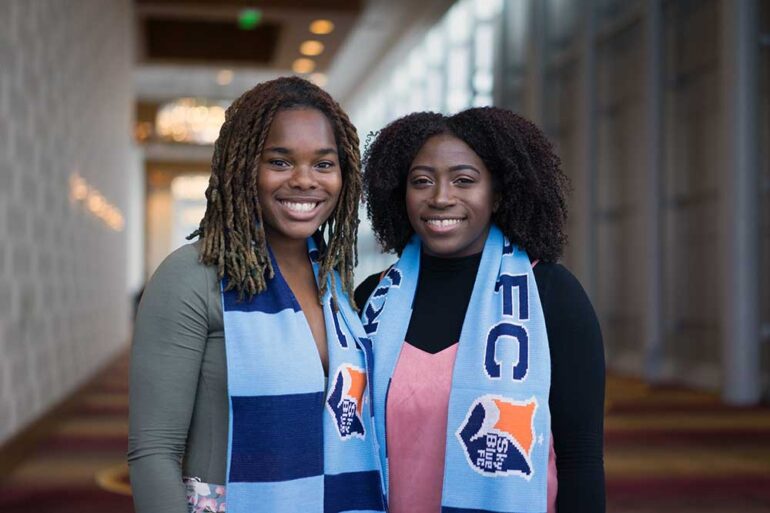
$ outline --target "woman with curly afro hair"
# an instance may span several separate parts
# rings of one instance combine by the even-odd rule
[[[392,513],[554,511],[563,512],[604,512],[603,430],[604,362],[601,333],[594,310],[579,282],[558,260],[566,242],[565,229],[567,180],[549,141],[535,125],[510,111],[490,107],[469,109],[452,116],[418,112],[396,120],[381,130],[364,154],[364,192],[374,232],[383,249],[400,255],[397,263],[382,273],[368,277],[354,293],[373,350],[372,401],[383,472],[383,490]]]
[[[267,511],[300,513],[355,510],[384,511],[378,462],[370,431],[371,413],[363,400],[366,378],[364,353],[353,343],[366,335],[351,301],[361,179],[358,137],[346,114],[327,93],[306,80],[291,76],[261,83],[238,98],[229,108],[214,149],[206,212],[195,235],[200,239],[175,251],[162,263],[146,287],[138,310],[131,357],[129,460],[134,503],[138,513],[180,513],[210,511],[236,513]]]

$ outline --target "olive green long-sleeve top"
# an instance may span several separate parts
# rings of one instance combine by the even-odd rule
[[[188,513],[182,476],[199,477],[203,482],[225,484],[228,423],[227,381],[222,307],[216,269],[198,262],[198,244],[189,244],[175,251],[163,262],[145,288],[136,319],[131,356],[130,387],[129,439],[128,460],[136,513]]]

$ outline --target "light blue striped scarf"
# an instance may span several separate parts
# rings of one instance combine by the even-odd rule
[[[357,315],[349,305],[338,274],[332,283],[336,283],[339,311],[333,312],[331,292],[325,293],[323,303],[329,358],[328,392],[323,369],[311,331],[298,302],[273,260],[275,275],[265,291],[248,301],[239,302],[235,290],[222,293],[230,409],[227,468],[227,513],[279,512],[289,513],[383,512],[381,482],[373,439],[369,399],[365,400],[367,362],[360,341],[365,335]],[[309,255],[317,278],[318,274],[318,251],[311,237],[308,241]]]
[[[550,414],[548,404],[550,385],[550,355],[544,319],[534,275],[527,254],[509,243],[497,227],[492,226],[486,242],[461,333],[453,374],[448,413],[442,505],[442,513],[544,513],[547,509],[547,485],[550,436]],[[371,375],[376,433],[379,442],[380,458],[384,463],[383,490],[387,497],[387,463],[385,414],[388,388],[411,318],[413,300],[419,276],[421,243],[415,235],[396,264],[382,279],[363,311],[364,326],[372,342],[374,361]]]

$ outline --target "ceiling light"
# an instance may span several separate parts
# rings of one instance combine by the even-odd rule
[[[324,87],[327,83],[328,80],[326,75],[323,73],[317,72],[319,73],[312,73],[309,78],[311,82],[320,87]]]
[[[315,68],[315,63],[313,60],[306,58],[299,58],[294,61],[292,67],[293,71],[300,74],[311,73]]]
[[[324,35],[331,33],[334,29],[334,24],[330,20],[324,19],[317,19],[312,22],[309,27],[310,32],[314,34]]]
[[[258,26],[262,20],[262,11],[259,9],[250,8],[248,9],[243,9],[239,12],[238,17],[238,25],[240,29],[245,30],[252,30]]]
[[[320,41],[312,40],[308,40],[303,42],[300,46],[300,51],[303,55],[312,56],[316,56],[321,54],[324,50],[324,45]]]
[[[212,144],[218,138],[220,127],[224,123],[226,103],[201,100],[190,98],[183,98],[163,105],[158,111],[156,118],[156,132],[161,139],[194,144]]]
[[[223,69],[218,72],[216,80],[219,85],[224,86],[229,84],[232,82],[234,74],[232,70],[227,69]]]
[[[123,230],[124,224],[123,216],[120,210],[109,202],[100,192],[91,186],[76,172],[70,176],[70,196],[71,200],[85,207],[91,214],[100,219],[108,226],[114,230],[119,231]]]

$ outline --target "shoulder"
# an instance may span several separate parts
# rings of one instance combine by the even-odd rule
[[[563,302],[578,301],[591,303],[587,295],[580,282],[564,265],[558,263],[542,262],[536,265],[533,270],[539,293],[541,298],[541,302],[551,302],[556,301]]]
[[[215,267],[205,265],[199,261],[199,242],[184,245],[174,251],[165,258],[154,273],[147,285],[147,289],[153,289],[157,292],[161,292],[165,295],[186,295],[191,293],[197,296],[205,297],[208,293],[208,289],[217,281],[217,272]]]
[[[355,289],[354,296],[355,301],[359,308],[365,304],[379,283],[382,272],[378,273],[375,273],[369,276],[360,283]]]
[[[600,328],[595,311],[587,294],[578,279],[563,265],[556,263],[540,263],[534,267],[534,272],[544,316],[549,333],[560,333],[576,335],[580,334],[588,338],[601,340]]]
[[[204,265],[199,262],[199,252],[200,244],[197,242],[183,245],[172,252],[164,259],[158,268],[158,271],[169,272],[182,268],[187,270]]]
[[[199,262],[198,244],[188,244],[174,251],[162,262],[146,285],[139,304],[136,319],[135,340],[154,341],[159,337],[165,340],[183,340],[192,333],[196,334],[196,340],[205,340],[211,324],[212,314],[209,305],[216,306],[220,302],[212,300],[218,292],[218,284],[216,280],[216,269]]]
[[[200,242],[194,242],[182,246],[175,250],[166,257],[159,266],[154,274],[166,274],[170,273],[177,274],[194,271],[199,273],[203,272],[216,273],[215,267],[206,265],[200,262]]]

